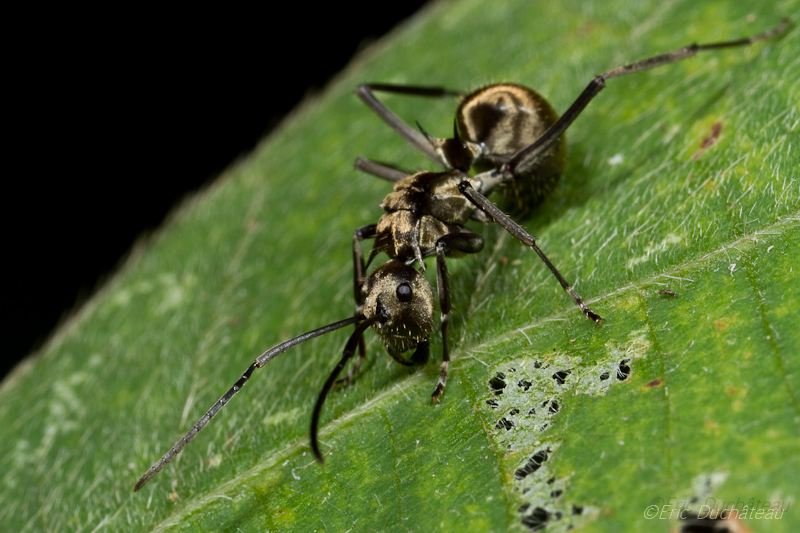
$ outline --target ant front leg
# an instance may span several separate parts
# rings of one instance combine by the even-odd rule
[[[443,168],[448,168],[446,164],[436,152],[428,138],[402,120],[375,97],[373,91],[385,92],[415,96],[436,97],[444,97],[449,96],[464,97],[463,93],[449,90],[439,87],[432,87],[380,84],[360,84],[356,90],[356,94],[360,98],[388,125],[424,156]]]
[[[361,315],[365,298],[362,287],[364,282],[366,267],[363,252],[361,245],[361,241],[375,237],[376,233],[376,225],[368,225],[360,228],[354,233],[353,242],[354,282],[354,294],[356,303],[355,312],[355,316]],[[347,375],[343,378],[336,381],[333,386],[346,386],[350,384],[361,367],[363,362],[366,357],[366,353],[363,334],[360,334],[358,341],[358,348],[359,352],[358,357]]]
[[[563,288],[573,299],[576,304],[587,318],[599,324],[602,318],[591,310],[584,302],[582,298],[574,291],[570,285],[557,269],[536,244],[535,239],[518,224],[505,214],[483,195],[475,190],[466,179],[459,184],[459,189],[473,204],[486,213],[514,237],[527,246],[531,247],[535,251],[557,279]]]
[[[449,322],[449,315],[452,309],[450,295],[449,277],[446,264],[446,256],[449,252],[456,251],[464,253],[476,253],[482,250],[484,242],[481,236],[470,232],[465,232],[445,235],[438,240],[436,244],[437,270],[437,288],[441,314],[442,352],[442,362],[439,379],[436,387],[431,396],[433,402],[438,402],[446,386],[447,371],[450,359],[447,333]]]
[[[589,103],[604,89],[606,80],[658,67],[683,60],[694,56],[699,52],[740,46],[744,46],[782,34],[789,27],[789,19],[784,19],[778,26],[754,36],[737,40],[701,45],[693,44],[659,55],[615,68],[595,77],[567,110],[543,135],[530,145],[516,153],[500,170],[507,176],[515,176],[537,162],[553,142],[557,140],[575,120]]]

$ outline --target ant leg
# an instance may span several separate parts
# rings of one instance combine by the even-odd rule
[[[459,190],[475,205],[490,216],[514,237],[527,246],[531,247],[535,251],[557,279],[563,288],[573,299],[576,304],[587,318],[599,324],[602,318],[591,310],[584,302],[582,298],[575,292],[566,280],[536,244],[535,239],[530,235],[518,224],[505,214],[483,195],[475,190],[466,179],[459,184]]]
[[[404,366],[416,366],[417,363],[413,361],[409,361],[403,358],[401,353],[388,348],[387,349],[389,355],[398,363]],[[418,355],[416,350],[414,356]],[[418,345],[418,350],[420,348]]]
[[[366,158],[358,157],[355,162],[355,169],[391,182],[397,182],[409,176],[410,174],[395,168],[375,162]]]
[[[446,378],[450,359],[447,333],[449,322],[449,315],[452,308],[451,304],[449,278],[446,263],[446,256],[449,252],[456,251],[464,253],[477,253],[483,249],[484,243],[482,236],[469,232],[444,235],[436,242],[437,270],[437,287],[441,314],[442,352],[442,362],[439,379],[435,389],[431,396],[431,403],[438,401],[446,386]]]
[[[555,140],[559,138],[597,94],[606,86],[605,80],[657,67],[692,57],[699,52],[739,46],[744,46],[779,35],[785,31],[789,25],[789,19],[784,19],[778,26],[754,36],[737,40],[703,45],[694,44],[659,55],[629,64],[610,70],[594,78],[576,100],[558,120],[538,139],[532,144],[516,153],[500,170],[508,176],[512,176],[537,162],[542,155]]]
[[[367,90],[415,96],[432,97],[443,97],[447,96],[462,97],[466,95],[463,92],[457,91],[452,91],[441,87],[425,86],[417,86],[397,84],[389,84],[372,83],[368,84],[360,84],[359,89],[364,86]]]
[[[357,316],[361,315],[365,298],[362,289],[366,268],[362,249],[360,244],[363,240],[375,237],[376,229],[376,225],[370,225],[359,228],[354,234],[353,241],[354,283],[354,294],[356,303],[355,314]],[[358,343],[359,355],[351,369],[345,377],[335,382],[334,386],[346,386],[350,384],[360,369],[366,356],[363,334],[359,338]]]
[[[337,380],[334,384],[334,387],[348,387],[355,377],[356,374],[360,371],[362,364],[366,357],[364,343],[362,334],[358,344],[359,352],[359,356],[354,362],[353,366],[345,377]]]
[[[373,91],[420,96],[433,97],[455,96],[462,97],[463,93],[452,91],[438,87],[428,87],[382,84],[360,84],[356,90],[357,96],[363,100],[380,118],[423,155],[444,169],[448,167],[434,150],[429,140],[421,133],[407,124],[383,104],[374,96]]]
[[[411,360],[412,363],[417,366],[422,366],[426,365],[430,357],[430,342],[428,338],[424,340],[419,342],[415,351],[412,355]]]

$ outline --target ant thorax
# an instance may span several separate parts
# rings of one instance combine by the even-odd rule
[[[369,265],[378,253],[385,252],[389,257],[402,259],[408,262],[421,261],[425,258],[434,255],[437,241],[444,236],[464,231],[463,225],[470,218],[476,207],[459,191],[458,184],[466,180],[470,181],[479,191],[482,183],[458,171],[449,171],[439,173],[419,172],[395,183],[393,192],[386,196],[380,206],[386,213],[380,219],[377,225],[375,241],[367,263]]]

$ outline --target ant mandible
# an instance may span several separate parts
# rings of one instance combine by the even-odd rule
[[[512,208],[522,212],[535,206],[555,187],[563,169],[565,154],[564,132],[606,84],[606,80],[683,60],[703,51],[746,45],[784,33],[790,21],[784,19],[779,26],[749,38],[703,45],[693,44],[667,53],[616,68],[595,77],[560,118],[544,98],[529,88],[513,84],[494,84],[466,94],[435,87],[363,84],[355,92],[374,112],[422,154],[444,169],[444,173],[420,172],[412,175],[359,157],[356,168],[395,183],[393,192],[386,196],[381,206],[386,212],[377,223],[357,229],[353,239],[355,316],[300,335],[261,353],[239,379],[183,437],[139,479],[133,491],[138,491],[171,460],[245,384],[256,368],[260,368],[276,356],[309,339],[355,324],[341,359],[323,385],[311,417],[310,444],[319,463],[323,462],[317,439],[319,418],[325,399],[335,384],[351,382],[365,356],[363,333],[371,326],[381,338],[390,356],[402,365],[423,365],[429,360],[429,338],[434,329],[434,293],[424,274],[424,259],[435,255],[443,361],[431,401],[438,401],[445,387],[449,360],[447,333],[451,307],[446,258],[480,252],[484,240],[463,225],[470,219],[499,222],[512,236],[535,251],[588,319],[600,324],[601,319],[583,301],[536,244],[535,239],[486,198],[496,190],[515,203]],[[432,97],[456,96],[462,99],[456,115],[453,138],[446,139],[433,138],[420,127],[418,132],[399,118],[374,96],[373,91]],[[366,276],[366,269],[378,253],[385,252],[390,259]],[[359,348],[359,356],[346,378],[337,381],[338,376]],[[376,239],[368,259],[365,263],[360,241]],[[401,354],[413,350],[410,360]],[[470,177],[470,169],[479,173]]]

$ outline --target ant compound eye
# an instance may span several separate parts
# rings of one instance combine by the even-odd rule
[[[411,301],[412,297],[412,290],[409,284],[404,282],[397,286],[396,293],[397,298],[402,302],[407,302]]]

